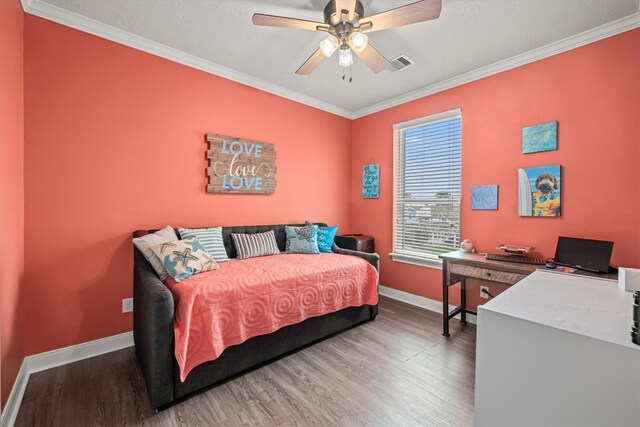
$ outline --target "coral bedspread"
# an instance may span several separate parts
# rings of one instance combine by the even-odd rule
[[[373,305],[378,302],[376,269],[361,258],[330,253],[309,255],[305,254],[284,254],[241,260],[234,259],[220,264],[220,269],[195,275],[179,283],[168,277],[166,284],[173,294],[176,305],[174,328],[175,338],[175,354],[180,370],[180,377],[183,382],[191,370],[199,364],[216,359],[226,348],[243,342],[253,337],[270,333],[286,326],[298,323],[308,318],[327,314],[350,306]]]

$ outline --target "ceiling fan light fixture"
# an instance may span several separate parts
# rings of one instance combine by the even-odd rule
[[[339,65],[346,68],[353,63],[354,51],[366,65],[375,73],[380,73],[393,65],[369,43],[367,33],[433,20],[439,18],[442,7],[442,0],[417,0],[412,3],[372,15],[366,15],[362,2],[363,0],[328,0],[323,12],[324,22],[312,21],[290,17],[255,13],[252,18],[254,25],[296,29],[326,32],[329,37],[319,43],[319,47],[313,53],[296,71],[296,75],[307,75],[314,71],[323,60],[339,49]],[[341,76],[345,79],[344,68]]]
[[[320,49],[324,56],[329,57],[335,52],[339,45],[339,41],[334,35],[330,35],[326,38],[320,42]]]
[[[352,32],[349,36],[349,45],[355,52],[360,53],[367,47],[368,43],[368,36],[362,33],[358,32]]]
[[[349,66],[353,64],[353,58],[351,49],[347,46],[348,47],[341,48],[339,52],[339,65],[345,67]]]

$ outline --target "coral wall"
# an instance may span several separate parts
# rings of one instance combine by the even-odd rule
[[[25,141],[26,253],[27,307],[25,345],[27,355],[63,347],[132,330],[131,314],[121,314],[121,299],[132,295],[132,230],[172,226],[241,225],[322,221],[348,228],[351,161],[349,120],[32,16],[25,17]],[[274,195],[215,195],[205,193],[206,167],[204,135],[207,131],[276,144],[278,185]]]
[[[376,238],[376,247],[381,256],[381,283],[400,290],[441,301],[441,270],[393,262],[388,255],[392,250],[393,124],[456,108],[462,108],[462,179],[461,236],[472,240],[479,251],[495,251],[495,245],[506,242],[536,246],[543,257],[553,257],[558,236],[562,235],[615,241],[612,264],[634,267],[640,267],[640,179],[638,173],[640,161],[640,28],[616,36],[380,112],[354,121],[352,132],[352,199],[351,224],[354,231],[371,234]],[[557,218],[526,218],[517,216],[517,168],[558,164],[563,166],[562,216]],[[523,155],[521,145],[521,127],[554,120],[559,121],[559,150]],[[499,209],[495,211],[471,211],[470,206],[470,185],[499,184]],[[362,164],[381,163],[381,198],[365,200],[360,195]],[[479,290],[473,287],[468,291],[472,305],[479,302]],[[500,291],[499,285],[490,285],[494,294]]]
[[[23,35],[24,15],[18,0],[0,0],[0,196],[0,271],[0,405],[4,407],[24,357],[23,337],[24,295],[23,279],[24,271],[24,125],[23,78]]]
[[[640,193],[637,176],[640,105],[640,30],[635,30],[359,119],[354,122],[28,15],[25,22],[25,242],[26,295],[25,354],[37,353],[131,330],[131,317],[120,313],[122,298],[131,296],[131,230],[169,225],[187,226],[261,224],[318,220],[341,225],[341,230],[373,234],[382,257],[382,284],[433,299],[440,299],[440,271],[391,261],[392,199],[392,124],[459,107],[463,110],[463,178],[462,237],[472,239],[480,251],[489,251],[504,240],[536,245],[544,256],[552,256],[558,234],[615,240],[614,264],[640,266]],[[277,147],[278,187],[274,196],[212,195],[204,193],[206,160],[203,135],[209,131],[273,143]],[[563,165],[563,213],[561,218],[522,218],[517,215],[517,168],[551,164]],[[521,155],[521,127],[552,120],[560,121],[559,151]],[[470,211],[469,186],[481,184],[500,184],[499,211]],[[381,163],[381,199],[362,200],[360,193],[361,171],[364,163]]]

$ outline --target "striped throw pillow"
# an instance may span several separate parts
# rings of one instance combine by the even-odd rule
[[[280,253],[275,237],[275,231],[271,230],[267,232],[252,234],[241,234],[231,233],[236,247],[238,259],[245,259],[255,257],[271,255],[276,255]]]
[[[195,229],[179,228],[178,230],[181,239],[185,239],[195,237],[200,241],[208,253],[212,255],[217,263],[229,261],[223,241],[222,231],[222,227],[214,227],[212,228],[205,228]]]

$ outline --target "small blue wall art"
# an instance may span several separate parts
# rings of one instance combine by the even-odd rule
[[[483,185],[479,186],[471,186],[471,210],[498,210],[498,185]]]
[[[380,168],[380,164],[368,164],[363,166],[362,189],[362,197],[366,199],[379,198],[379,183],[380,173],[379,175]]]
[[[544,123],[522,128],[522,153],[525,154],[555,150],[557,149],[557,142],[558,124],[557,120],[552,122]]]

